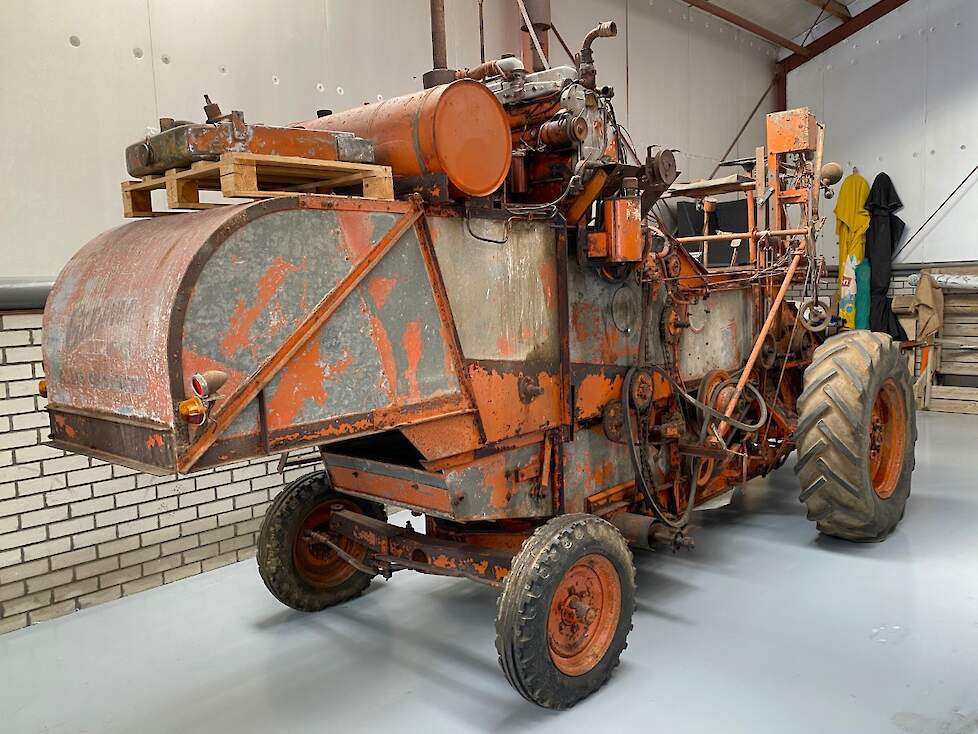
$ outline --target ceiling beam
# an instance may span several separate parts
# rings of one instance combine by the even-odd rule
[[[836,0],[807,0],[807,2],[829,13],[842,21],[848,21],[852,17],[847,6]]]
[[[708,0],[681,0],[688,5],[726,21],[750,33],[791,51],[801,57],[808,57],[808,51],[800,45],[753,22],[716,5]]]
[[[836,45],[843,42],[859,31],[905,4],[909,0],[880,0],[873,5],[815,40],[806,46],[804,54],[795,53],[779,63],[785,74],[797,68]]]

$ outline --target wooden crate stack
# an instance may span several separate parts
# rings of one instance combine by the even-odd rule
[[[294,195],[302,193],[332,193],[336,188],[356,187],[366,198],[394,199],[392,169],[382,165],[247,153],[226,153],[217,161],[200,161],[184,169],[171,169],[157,176],[149,176],[137,181],[125,181],[121,183],[124,217],[152,217],[175,213],[171,210],[199,210],[228,204],[200,201],[200,191],[218,191],[226,198],[259,198]],[[153,210],[152,190],[166,190],[168,211]]]
[[[955,413],[978,414],[978,387],[944,385],[947,376],[975,378],[978,383],[978,294],[954,291],[949,289],[944,291],[944,311],[942,327],[935,340],[928,366],[928,379],[925,391],[924,405],[929,410]],[[978,274],[978,268],[973,267],[934,269],[933,272],[943,272],[957,274]]]

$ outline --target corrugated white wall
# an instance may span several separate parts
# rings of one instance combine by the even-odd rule
[[[842,162],[848,175],[854,166],[871,182],[878,172],[888,172],[906,208],[898,214],[908,225],[907,236],[916,230],[978,162],[978,47],[973,38],[978,26],[978,4],[972,0],[912,0],[788,76],[788,106],[810,106],[827,126],[826,159]],[[973,234],[978,208],[977,177],[972,179],[899,258],[900,263],[922,263],[978,259],[978,245]],[[830,262],[836,263],[834,201],[822,206],[830,215],[821,239]],[[851,8],[856,13],[872,2],[863,0]]]
[[[194,0],[37,0],[0,15],[0,124],[6,140],[0,151],[0,276],[55,275],[75,250],[98,233],[122,222],[119,183],[126,178],[123,147],[140,138],[161,115],[200,120],[203,93],[209,93],[225,110],[244,109],[248,121],[283,124],[313,116],[318,108],[341,109],[420,88],[420,75],[431,67],[428,4],[425,0],[297,0],[213,2]],[[616,86],[618,110],[639,146],[655,142],[682,150],[680,168],[696,176],[707,175],[770,79],[773,48],[674,0],[554,0],[553,15],[557,28],[575,51],[586,30],[602,19],[618,20],[620,37],[599,40],[595,46],[602,81]],[[470,66],[478,62],[477,0],[447,0],[449,65]],[[505,0],[485,1],[488,56],[518,49],[515,3]],[[762,141],[759,120],[745,135],[738,152],[747,153]],[[555,63],[567,63],[555,39],[551,50]]]

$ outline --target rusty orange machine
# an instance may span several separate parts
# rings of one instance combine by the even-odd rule
[[[408,570],[468,578],[500,589],[496,643],[502,671],[520,694],[543,707],[566,708],[602,686],[616,666],[632,625],[635,578],[630,547],[689,547],[691,512],[721,502],[747,480],[774,470],[797,448],[801,499],[821,532],[860,542],[884,539],[902,517],[914,462],[915,423],[906,362],[888,336],[863,331],[836,334],[815,290],[821,263],[815,251],[819,195],[833,182],[832,167],[822,165],[823,129],[806,109],[768,115],[766,147],[728,178],[679,185],[673,153],[649,148],[639,155],[614,119],[613,90],[597,87],[591,42],[617,33],[613,22],[589,32],[574,65],[532,71],[508,57],[455,73],[455,82],[274,131],[256,131],[211,109],[201,130],[180,122],[131,151],[130,164],[145,172],[192,164],[230,146],[266,145],[340,160],[346,151],[392,169],[394,199],[303,192],[131,223],[103,234],[81,249],[60,275],[45,309],[45,366],[53,445],[151,472],[171,474],[315,446],[324,466],[287,485],[268,509],[258,543],[258,570],[272,594],[296,610],[315,611],[360,595],[373,577]],[[745,196],[749,231],[675,239],[652,209],[664,195],[706,199],[727,193]],[[750,251],[746,264],[710,262],[708,243],[737,240]],[[387,523],[390,505],[424,515],[423,532]],[[807,288],[800,308],[785,299],[792,283]]]

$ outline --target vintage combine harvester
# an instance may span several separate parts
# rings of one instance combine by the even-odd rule
[[[161,133],[129,148],[129,171],[143,180],[123,185],[130,214],[150,214],[150,189],[165,188],[170,202],[205,211],[142,219],[103,234],[84,247],[62,271],[45,309],[45,366],[53,445],[163,475],[316,446],[325,467],[293,481],[270,504],[260,536],[257,562],[263,581],[280,601],[300,611],[317,611],[359,595],[374,577],[405,569],[466,578],[499,588],[496,647],[506,678],[528,700],[553,709],[571,706],[606,682],[631,630],[635,588],[631,547],[688,546],[691,510],[719,503],[738,486],[781,465],[795,448],[802,501],[821,532],[856,541],[881,541],[902,518],[914,463],[915,424],[906,361],[888,336],[862,331],[826,336],[830,321],[814,290],[821,262],[814,251],[820,193],[837,178],[822,163],[823,129],[806,109],[768,115],[766,145],[732,177],[680,186],[670,150],[635,151],[614,117],[613,90],[597,86],[591,43],[616,34],[615,23],[602,23],[587,35],[573,65],[531,71],[514,57],[455,72],[424,91],[284,128],[253,126],[208,104],[206,124],[167,120]],[[746,195],[748,232],[675,239],[652,209],[662,195],[703,199],[732,191]],[[750,251],[746,264],[712,264],[707,243],[742,240]],[[196,194],[209,187],[260,199],[221,207],[201,202]],[[424,515],[423,532],[386,523],[388,505]],[[785,299],[791,284],[805,284],[809,296],[799,309]]]

